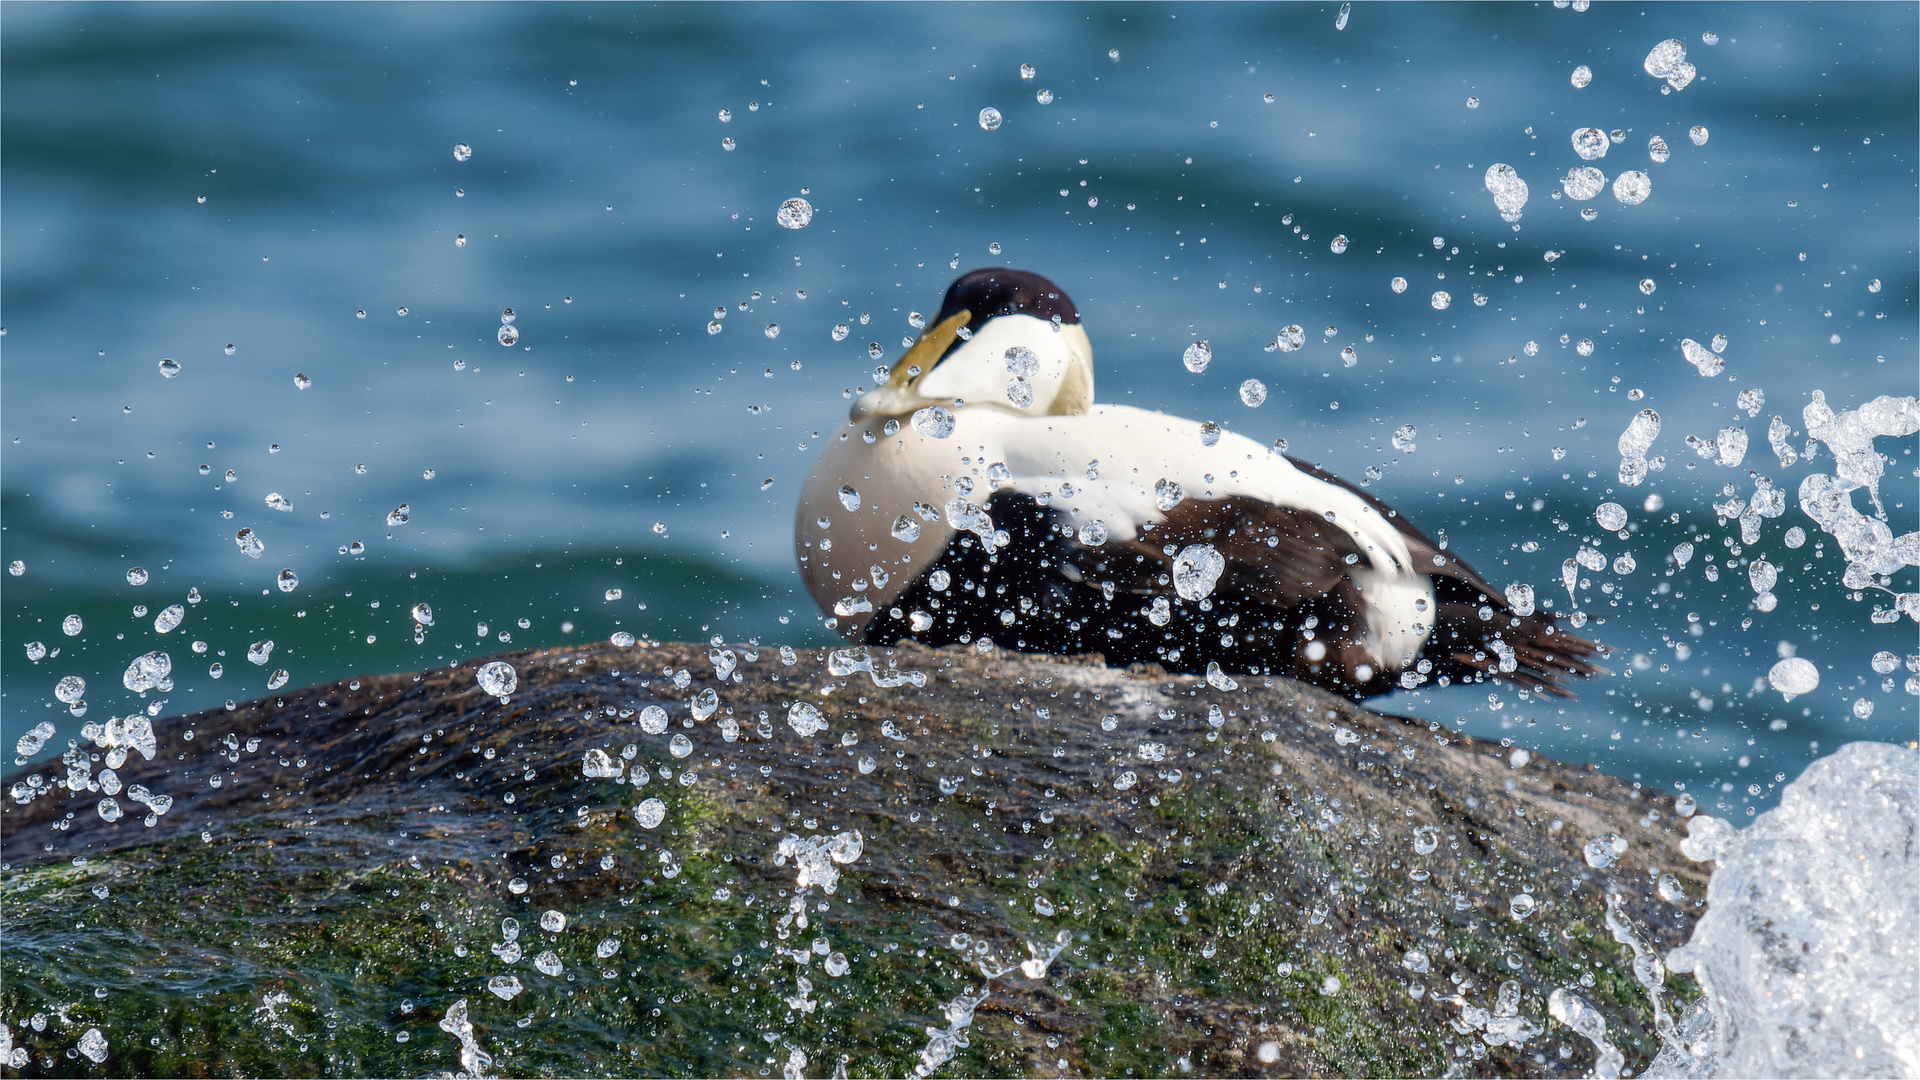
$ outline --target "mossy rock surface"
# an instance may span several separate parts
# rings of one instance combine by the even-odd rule
[[[911,1076],[938,1030],[953,1054],[929,1075],[1578,1075],[1591,1065],[1591,1047],[1546,1017],[1546,993],[1582,982],[1632,1059],[1652,1052],[1651,1007],[1603,923],[1610,891],[1662,949],[1686,939],[1696,909],[1658,901],[1650,877],[1670,872],[1697,898],[1705,880],[1679,852],[1670,801],[1594,771],[1535,758],[1516,767],[1507,749],[1367,710],[1296,682],[1240,677],[1238,687],[1094,662],[911,646],[871,654],[874,673],[830,674],[825,652],[731,646],[738,668],[722,683],[709,646],[642,644],[506,654],[519,682],[507,703],[477,688],[477,665],[328,685],[156,724],[159,754],[126,762],[116,776],[176,799],[151,828],[136,807],[112,824],[95,812],[103,792],[58,789],[5,810],[0,1015],[31,1058],[19,1075],[423,1075],[461,1072],[460,1042],[438,1023],[462,999],[490,1071],[502,1075],[781,1075],[804,1054],[806,1075]],[[1458,1001],[1489,1009],[1505,980],[1522,988],[1521,1013],[1545,1029],[1518,1050],[1457,1032]],[[858,831],[861,849],[829,893],[814,884],[796,904],[797,865],[779,845]],[[582,775],[591,749],[648,776],[643,786]],[[1610,831],[1629,842],[1618,866],[1590,869],[1581,847]],[[803,738],[787,720],[796,701],[814,705],[829,726]],[[104,1064],[69,1052],[92,1026],[109,1041]],[[518,921],[518,960],[501,959],[503,919]],[[1014,964],[1045,957],[1064,932],[1065,948],[1035,977]],[[649,798],[666,811],[651,829],[634,812]],[[646,707],[664,708],[671,726],[646,734]],[[504,974],[523,986],[510,1001],[488,990]],[[1523,920],[1509,914],[1521,891],[1540,905]],[[1432,959],[1419,975],[1402,962],[1416,948]],[[560,933],[541,928],[548,910],[566,917]],[[1424,827],[1438,847],[1415,851]]]

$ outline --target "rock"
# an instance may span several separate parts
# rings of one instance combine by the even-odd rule
[[[189,1076],[269,1073],[411,1075],[459,1071],[466,1023],[467,1066],[508,1074],[882,1074],[1438,1074],[1458,1064],[1478,1073],[1578,1075],[1592,1063],[1592,1046],[1546,1018],[1549,991],[1571,986],[1597,1006],[1636,1068],[1657,1049],[1650,1005],[1603,922],[1610,891],[1662,950],[1687,940],[1705,877],[1679,850],[1670,799],[1611,777],[1375,713],[1302,684],[1240,675],[1233,690],[1160,670],[960,649],[806,650],[787,666],[776,649],[731,646],[737,666],[706,646],[639,644],[507,653],[518,683],[506,702],[478,688],[477,664],[317,687],[157,724],[157,757],[132,756],[116,775],[176,800],[149,828],[138,805],[111,823],[94,809],[102,793],[56,788],[0,814],[7,938],[0,1009],[36,1072],[85,1073],[65,1051],[87,1026],[103,1029],[116,1072]],[[1515,980],[1521,1017],[1544,1030],[1517,1048],[1457,1030]],[[1611,832],[1627,845],[1612,867],[1590,868],[1583,846]],[[1661,902],[1651,880],[1676,874],[1687,899]],[[651,829],[634,812],[652,798],[663,813]]]

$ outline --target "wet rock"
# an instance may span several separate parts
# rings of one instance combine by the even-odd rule
[[[1570,986],[1600,1008],[1634,1068],[1652,1055],[1651,1007],[1603,921],[1609,891],[1662,950],[1687,940],[1705,879],[1680,853],[1670,797],[1603,775],[1369,711],[1298,683],[1237,675],[1234,689],[1149,668],[910,645],[865,655],[777,649],[643,644],[508,653],[518,683],[505,702],[477,685],[477,664],[322,686],[156,724],[158,755],[125,761],[116,778],[175,798],[150,828],[137,808],[112,823],[93,812],[99,793],[58,788],[0,814],[7,948],[0,955],[0,1009],[36,1073],[85,1073],[65,1052],[88,1026],[104,1030],[125,1074],[423,1074],[461,1071],[463,1042],[440,1023],[457,1006],[493,1072],[773,1076],[798,1059],[810,1075],[996,1074],[1397,1074],[1581,1074],[1593,1048],[1546,1017],[1549,992]],[[1489,1014],[1512,980],[1521,1018],[1545,1030],[1519,1046],[1488,1046]],[[1626,847],[1605,869],[1589,866],[1584,846],[1613,833]],[[802,737],[788,719],[804,703],[827,725]],[[1674,874],[1687,900],[1660,901],[1653,880]]]

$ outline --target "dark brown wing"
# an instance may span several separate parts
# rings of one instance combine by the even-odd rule
[[[1352,491],[1392,522],[1406,540],[1416,568],[1433,576],[1439,609],[1434,634],[1423,652],[1435,663],[1434,675],[1446,674],[1452,680],[1495,677],[1529,690],[1571,698],[1568,680],[1608,673],[1590,659],[1605,654],[1603,646],[1560,629],[1562,616],[1536,611],[1524,617],[1515,615],[1503,592],[1495,589],[1465,561],[1443,550],[1401,514],[1380,499],[1307,461],[1288,457],[1303,472]],[[1513,649],[1513,671],[1501,671],[1504,660],[1495,641]]]

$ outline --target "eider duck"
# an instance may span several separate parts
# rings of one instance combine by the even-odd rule
[[[831,626],[855,642],[882,646],[909,637],[929,645],[973,642],[1065,655],[1099,653],[1109,664],[1156,663],[1170,671],[1197,672],[1216,662],[1224,671],[1288,676],[1358,699],[1422,684],[1499,679],[1531,691],[1567,696],[1570,677],[1594,675],[1598,645],[1558,629],[1556,616],[1520,607],[1383,502],[1314,466],[1214,426],[1141,408],[1095,404],[1091,345],[1075,305],[1059,287],[1035,273],[992,267],[965,274],[951,285],[938,313],[881,384],[857,398],[847,424],[828,440],[802,491],[796,518],[796,549],[802,575]]]

